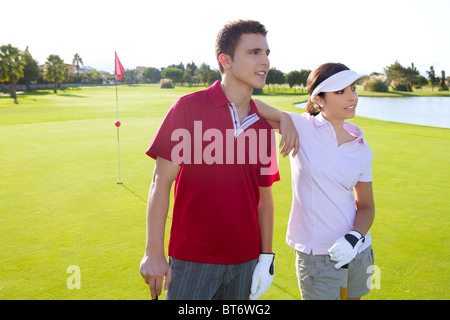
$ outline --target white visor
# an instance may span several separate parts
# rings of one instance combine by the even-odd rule
[[[334,92],[339,91],[358,81],[363,80],[371,78],[366,75],[362,75],[350,70],[344,70],[333,75],[326,79],[317,86],[311,95],[311,100],[312,102],[315,96],[322,92]]]

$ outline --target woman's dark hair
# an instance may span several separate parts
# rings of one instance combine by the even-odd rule
[[[222,54],[228,54],[233,60],[234,56],[235,50],[239,42],[240,38],[242,34],[261,34],[266,37],[267,31],[265,27],[260,22],[252,20],[240,20],[231,22],[224,26],[220,31],[217,36],[216,41],[215,51],[221,74],[224,70],[219,60],[219,56]]]
[[[326,63],[321,65],[316,69],[309,74],[307,81],[307,89],[310,96],[317,86],[325,80],[335,74],[342,71],[346,70],[350,70],[348,67],[341,63]],[[320,113],[320,108],[313,100],[312,102],[310,98],[306,104],[305,111],[314,116]],[[323,92],[317,94],[321,97],[325,96]]]

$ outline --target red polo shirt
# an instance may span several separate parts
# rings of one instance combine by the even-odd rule
[[[169,110],[146,153],[152,158],[161,157],[180,165],[181,169],[175,181],[172,223],[168,251],[169,256],[180,260],[220,264],[234,264],[246,262],[259,257],[260,251],[260,234],[258,220],[259,187],[267,187],[280,179],[276,159],[276,147],[272,155],[271,150],[274,145],[272,128],[258,113],[255,105],[252,100],[250,114],[241,122],[238,118],[235,107],[229,102],[217,81],[208,89],[189,94],[178,99]]]

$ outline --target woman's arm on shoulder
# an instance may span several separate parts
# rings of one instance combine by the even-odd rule
[[[272,125],[274,129],[280,129],[280,123],[282,119],[282,116],[284,112],[269,105],[260,100],[256,99],[254,99],[254,101],[261,116]]]
[[[272,107],[258,99],[253,99],[257,107],[258,111],[265,120],[275,129],[279,129],[282,136],[281,138],[279,147],[282,149],[280,152],[285,158],[293,149],[293,157],[297,154],[299,147],[299,138],[298,133],[292,120],[288,113]]]

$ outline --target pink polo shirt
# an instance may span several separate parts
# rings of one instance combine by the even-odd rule
[[[316,116],[312,116],[307,113],[300,114],[290,113],[300,137],[300,148],[298,153],[293,159],[291,156],[291,168],[293,199],[286,239],[288,245],[304,253],[318,255],[328,254],[328,250],[336,240],[352,230],[356,214],[355,201],[353,189],[358,182],[372,182],[371,164],[373,156],[369,146],[364,140],[364,135],[361,129],[357,126],[348,122],[344,122],[344,128],[352,135],[356,137],[354,141],[338,145],[334,129],[331,123],[325,119],[321,113]],[[358,252],[360,252],[369,246],[372,241],[369,231],[365,237],[365,242]]]

